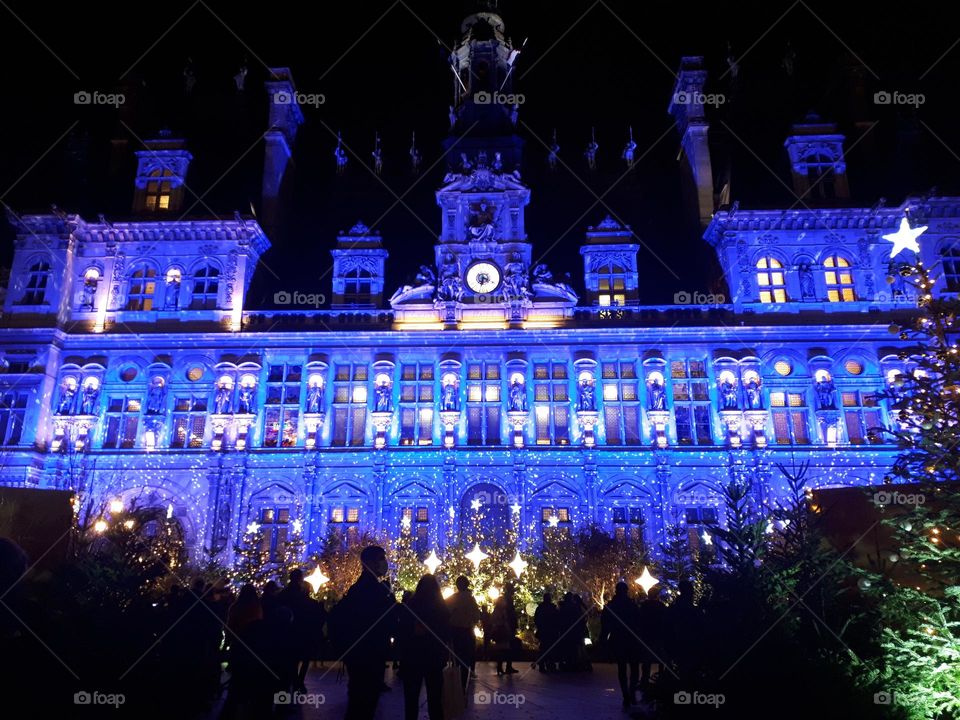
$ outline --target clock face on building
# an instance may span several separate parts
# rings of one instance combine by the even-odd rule
[[[499,268],[494,264],[490,262],[477,262],[470,266],[467,270],[465,279],[468,286],[473,292],[480,294],[486,294],[494,292],[499,286],[501,282],[501,273]]]

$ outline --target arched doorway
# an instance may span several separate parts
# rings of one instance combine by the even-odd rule
[[[460,538],[463,543],[487,542],[505,539],[507,531],[511,529],[511,499],[503,490],[491,483],[478,483],[467,490],[461,498],[460,511]]]

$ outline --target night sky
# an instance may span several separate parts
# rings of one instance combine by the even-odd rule
[[[95,220],[98,212],[116,220],[130,216],[135,149],[164,127],[186,138],[194,159],[186,183],[203,199],[193,212],[200,216],[258,209],[267,111],[266,66],[290,66],[299,91],[326,95],[320,108],[306,107],[294,159],[295,178],[282,229],[257,272],[247,307],[272,307],[272,292],[282,289],[329,293],[330,250],[337,235],[360,219],[376,224],[389,251],[387,297],[432,258],[433,235],[440,223],[434,196],[446,167],[439,161],[391,211],[386,210],[414,184],[407,153],[414,130],[426,169],[440,159],[453,80],[445,58],[471,3],[387,2],[302,4],[172,3],[46,5],[19,1],[0,8],[0,52],[7,77],[0,150],[0,200],[18,213],[44,211],[52,204]],[[789,174],[783,142],[790,125],[812,110],[837,123],[847,138],[849,175],[854,204],[872,206],[883,195],[892,206],[912,192],[956,193],[960,158],[960,132],[955,121],[955,84],[960,56],[955,29],[935,7],[825,3],[721,3],[561,2],[501,0],[500,11],[515,46],[529,38],[517,64],[515,90],[526,95],[519,119],[526,146],[522,175],[534,193],[526,216],[529,239],[557,276],[570,271],[575,288],[582,284],[581,244],[585,227],[601,221],[609,209],[633,228],[649,249],[641,250],[641,299],[648,304],[666,303],[676,290],[707,291],[718,288],[715,260],[683,202],[677,158],[679,137],[666,110],[681,55],[703,55],[710,74],[707,91],[726,94],[728,102],[709,115],[716,175],[729,168],[734,198],[744,207],[790,207]],[[79,90],[125,93],[121,109],[74,105],[72,96]],[[873,95],[880,90],[925,94],[920,108],[875,105]],[[366,168],[377,130],[382,136],[386,164],[381,183]],[[354,156],[342,178],[335,175],[333,153],[338,129]],[[642,159],[627,176],[620,155],[631,125]],[[545,146],[556,129],[566,168],[547,170]],[[588,172],[582,153],[594,126],[600,146],[598,172]],[[12,232],[6,225],[0,231],[0,264],[10,264]],[[198,82],[190,95],[184,92],[184,69],[190,63]],[[796,56],[793,79],[782,69],[789,42]],[[732,87],[726,57],[739,57],[739,78]],[[232,77],[246,63],[246,91],[237,92]]]

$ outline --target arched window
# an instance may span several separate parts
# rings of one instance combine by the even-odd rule
[[[205,265],[196,270],[193,275],[193,284],[190,307],[193,310],[207,310],[216,309],[218,297],[219,271],[215,266]]]
[[[155,169],[150,174],[150,178],[146,185],[145,208],[148,211],[168,210],[169,209],[172,186],[170,178],[174,175],[171,169]]]
[[[597,268],[598,282],[598,302],[600,306],[622,306],[626,304],[625,287],[626,271],[621,265],[610,263]]]
[[[345,280],[344,287],[344,302],[348,303],[365,304],[370,302],[370,297],[372,289],[372,274],[367,270],[357,267],[346,272],[344,276]]]
[[[760,302],[767,303],[781,303],[786,302],[787,298],[783,267],[781,261],[773,257],[762,257],[756,263]]]
[[[45,260],[38,260],[29,267],[25,291],[21,303],[24,305],[40,305],[44,303],[46,290],[50,277],[50,264]]]
[[[831,254],[825,258],[823,263],[828,300],[832,302],[852,302],[856,300],[853,276],[850,262],[844,257],[838,254]]]
[[[130,276],[127,298],[126,310],[139,311],[148,311],[153,309],[154,296],[156,288],[156,269],[149,265],[143,264],[135,267]]]
[[[960,292],[960,241],[955,241],[951,246],[942,248],[941,252],[942,260],[943,274],[946,291],[956,293]]]

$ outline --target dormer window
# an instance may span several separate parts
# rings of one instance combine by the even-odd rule
[[[344,278],[344,291],[343,298],[345,303],[350,304],[370,304],[372,289],[372,274],[367,270],[357,267],[345,273]]]
[[[45,300],[46,289],[48,285],[50,277],[50,264],[45,260],[39,260],[29,267],[25,292],[21,301],[22,305],[42,305]]]
[[[825,273],[825,280],[829,302],[852,302],[856,300],[854,281],[850,261],[838,254],[832,254],[825,258],[823,265]]]
[[[219,270],[211,265],[204,265],[196,270],[193,275],[193,285],[190,306],[190,310],[209,310],[216,309],[218,300]]]
[[[626,296],[625,292],[626,282],[626,270],[618,264],[611,263],[599,267],[597,271],[598,293],[598,304],[603,307],[619,307],[626,305]]]
[[[146,184],[145,210],[149,212],[162,211],[169,209],[171,197],[173,171],[169,169],[155,169],[150,173],[149,179]]]
[[[782,303],[787,301],[786,288],[782,263],[775,257],[762,257],[756,263],[760,302],[765,303]]]

